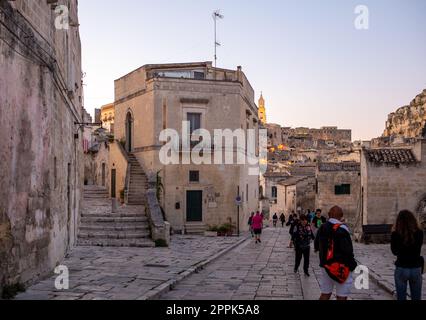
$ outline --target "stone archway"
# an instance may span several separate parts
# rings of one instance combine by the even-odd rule
[[[418,204],[416,212],[419,218],[419,220],[424,231],[426,231],[426,195],[424,195],[422,199]]]

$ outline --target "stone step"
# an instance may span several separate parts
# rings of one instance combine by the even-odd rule
[[[148,181],[146,179],[132,178],[130,180],[130,184],[148,184]]]
[[[203,233],[207,230],[207,226],[203,223],[188,223],[190,224],[185,224],[185,228],[186,234],[192,234],[196,235],[205,234]]]
[[[80,231],[92,232],[97,231],[128,231],[132,232],[141,231],[145,231],[149,230],[149,225],[146,223],[135,223],[131,224],[123,223],[119,224],[111,223],[101,223],[97,224],[85,224],[80,226]]]
[[[129,197],[128,199],[129,205],[136,205],[133,203],[141,203],[139,204],[137,205],[144,206],[146,205],[146,200],[142,198],[134,197]]]
[[[107,199],[108,197],[108,195],[90,195],[84,194],[84,198],[89,199]]]
[[[134,223],[147,222],[148,220],[146,216],[139,216],[137,217],[116,217],[118,218],[110,217],[82,217],[81,219],[81,223],[83,224],[98,223]]]
[[[81,231],[78,236],[79,239],[140,239],[147,238],[150,236],[150,232],[147,230],[144,231],[132,232],[107,231]]]
[[[83,194],[95,194],[93,195],[102,194],[108,194],[108,191],[95,191],[97,192],[93,191],[84,191]]]
[[[81,217],[94,218],[142,218],[146,218],[145,213],[145,208],[141,207],[140,212],[138,213],[82,213]]]
[[[156,246],[152,240],[143,238],[144,239],[78,239],[77,245],[82,246],[90,246],[111,247],[149,247],[147,248]]]
[[[141,191],[145,191],[147,189],[148,185],[144,184],[132,184],[131,183],[130,188],[129,194],[130,193],[136,190],[137,192]]]

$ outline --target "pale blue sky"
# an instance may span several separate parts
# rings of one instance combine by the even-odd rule
[[[368,139],[378,136],[383,132],[387,114],[408,103],[426,87],[426,0],[266,0],[262,1],[232,0],[221,1],[205,0],[79,0],[79,7],[85,78],[85,106],[92,113],[95,108],[114,100],[114,80],[138,67],[148,63],[211,61],[213,57],[213,21],[210,13],[219,8],[226,17],[218,26],[219,40],[223,43],[218,52],[220,67],[231,68],[241,65],[256,92],[256,100],[262,90],[266,99],[268,121],[287,126],[303,126],[316,127],[331,125],[352,129],[354,139]],[[355,16],[354,10],[357,5],[367,5],[370,12],[370,29],[362,31],[354,29]]]

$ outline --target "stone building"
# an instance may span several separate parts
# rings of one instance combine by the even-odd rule
[[[90,141],[88,147],[84,152],[84,185],[93,185],[103,187],[110,191],[110,169],[109,160],[110,156],[109,149],[110,138],[105,129],[97,129],[95,130],[90,130]]]
[[[159,152],[166,142],[160,140],[160,133],[165,129],[175,129],[181,138],[184,133],[181,122],[188,121],[190,125],[190,135],[197,129],[206,129],[213,137],[213,130],[218,129],[242,130],[253,129],[258,130],[259,123],[257,106],[254,102],[254,91],[240,67],[235,70],[213,68],[211,62],[146,65],[130,73],[115,81],[115,139],[123,142],[127,153],[136,157],[149,179],[159,174],[164,189],[161,200],[166,217],[175,231],[200,232],[208,226],[214,226],[230,222],[236,225],[239,220],[241,230],[247,228],[246,222],[249,212],[257,210],[259,191],[258,175],[249,175],[249,166],[241,164],[230,165],[204,164],[182,164],[185,151],[179,146],[179,164],[164,165],[160,162]],[[111,146],[111,163],[116,166],[117,184],[124,187],[126,174],[124,161],[120,154],[119,147]],[[238,194],[243,201],[238,213],[236,201]],[[231,152],[236,156],[237,148]]]
[[[361,158],[361,186],[363,191],[362,212],[362,221],[364,225],[379,224],[393,224],[399,211],[407,209],[417,214],[421,221],[425,223],[426,205],[426,140],[420,138],[416,143],[402,147],[370,148],[363,148]]]
[[[109,133],[114,134],[114,130],[115,110],[113,102],[112,104],[108,104],[101,107],[101,114],[100,118],[102,123],[102,127],[108,131]]]
[[[361,208],[361,185],[360,162],[340,162],[338,163],[319,163],[318,166],[316,176],[317,186],[315,206],[323,210],[324,214],[327,214],[330,209],[336,205],[341,207],[344,212],[346,221],[350,227],[354,227],[357,222]]]
[[[277,124],[268,123],[263,126],[267,129],[268,139],[268,149],[273,148],[277,149],[277,148],[283,144],[282,133],[281,126]]]
[[[411,101],[410,105],[399,108],[396,112],[390,114],[386,123],[386,127],[384,132],[383,137],[387,137],[398,136],[406,138],[413,138],[426,137],[426,89],[425,89]]]
[[[289,177],[278,182],[277,187],[277,201],[275,205],[271,206],[271,211],[283,213],[288,217],[292,212],[305,213],[308,209],[312,211],[315,207],[315,199],[316,181],[314,176],[292,176],[294,177]]]
[[[278,200],[278,188],[281,181],[291,178],[297,178],[295,179],[310,177],[315,177],[316,164],[296,164],[292,165],[280,163],[272,163],[271,160],[268,164],[268,168],[267,172],[260,176],[261,210],[267,215],[271,213],[271,210],[275,210]],[[284,210],[281,204],[277,210]]]
[[[0,288],[19,283],[27,284],[48,273],[60,262],[76,240],[82,185],[82,137],[80,126],[84,112],[82,108],[83,95],[82,90],[81,49],[78,25],[77,0],[44,1],[18,0],[14,1],[0,1],[0,135],[0,179],[2,186],[0,193]],[[55,29],[55,6],[63,4],[69,8],[69,29]]]

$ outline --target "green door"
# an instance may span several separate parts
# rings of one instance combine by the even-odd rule
[[[202,196],[203,192],[201,191],[187,191],[187,199],[186,203],[187,211],[187,222],[202,222],[203,218],[202,213]]]

